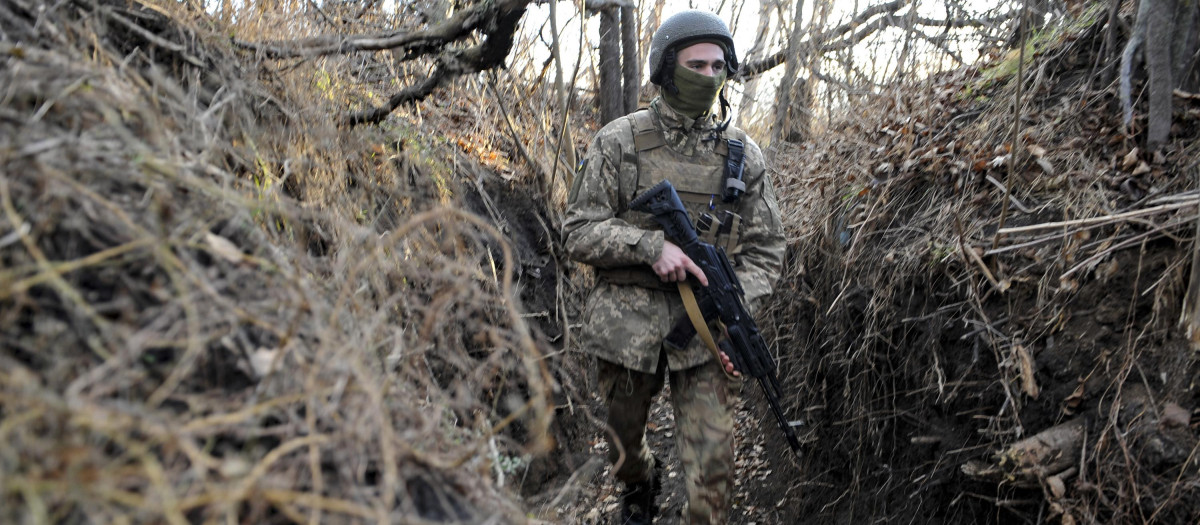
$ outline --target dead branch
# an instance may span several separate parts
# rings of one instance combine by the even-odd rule
[[[1019,441],[992,456],[988,462],[970,461],[960,467],[961,472],[972,478],[1000,483],[1009,483],[1022,487],[1037,487],[1040,480],[1050,476],[1069,477],[1075,473],[1069,469],[1076,464],[1082,448],[1085,423],[1081,417],[1044,430],[1032,436]]]
[[[863,11],[847,22],[810,38],[806,43],[819,54],[847,49],[888,27],[904,27],[908,25],[923,27],[961,28],[966,27],[989,27],[996,23],[1012,19],[1017,13],[1008,13],[994,17],[980,18],[955,18],[940,20],[921,17],[898,16],[896,13],[908,5],[908,0],[897,0],[873,6]],[[742,67],[737,78],[743,81],[766,72],[784,63],[787,55],[786,49],[761,60],[748,63]]]
[[[1004,235],[1050,229],[1056,229],[1077,226],[1083,226],[1096,227],[1110,224],[1133,218],[1146,216],[1171,211],[1195,207],[1198,201],[1189,199],[1181,202],[1166,204],[1110,215],[1063,221],[1050,222],[1017,227],[1000,228],[997,233]]]
[[[362,124],[382,122],[393,110],[402,105],[414,103],[423,99],[448,80],[462,74],[463,70],[455,63],[443,61],[439,61],[439,65],[430,76],[420,83],[404,89],[390,97],[388,102],[382,106],[349,113],[343,117],[343,123],[352,126]]]
[[[462,75],[487,70],[502,65],[512,47],[517,24],[531,0],[500,0],[496,2],[481,2],[461,11],[441,24],[418,31],[405,31],[368,35],[330,35],[283,42],[256,43],[233,39],[234,45],[241,49],[258,53],[272,59],[303,58],[368,51],[394,50],[406,60],[438,53],[435,69],[429,76],[391,96],[386,104],[381,106],[347,113],[342,119],[343,124],[352,125],[380,122],[399,106],[422,100],[448,81]],[[482,33],[482,43],[463,49],[451,49],[452,44],[471,38],[477,32]]]
[[[590,14],[598,13],[610,8],[631,8],[635,7],[633,3],[625,0],[587,0],[584,5],[587,12]]]
[[[392,50],[402,50],[409,59],[433,53],[452,43],[465,39],[477,30],[492,35],[502,19],[514,12],[523,12],[530,0],[501,0],[497,2],[481,2],[459,12],[438,25],[419,31],[401,31],[363,35],[328,35],[290,41],[257,43],[233,39],[233,44],[238,48],[263,54],[267,58],[277,59],[311,57],[367,51]]]
[[[487,70],[501,65],[511,49],[517,24],[530,0],[504,0],[495,4],[486,4],[495,8],[487,20],[487,25],[479,27],[487,37],[480,44],[461,50],[445,51],[437,60],[437,65],[433,73],[423,81],[394,94],[385,105],[360,111],[351,112],[342,118],[345,124],[352,125],[380,122],[399,106],[420,101],[446,82],[461,75]]]

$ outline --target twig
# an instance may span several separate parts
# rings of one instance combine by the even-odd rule
[[[169,41],[151,32],[139,25],[115,12],[111,9],[100,9],[104,14],[133,31],[146,40],[151,43],[162,48],[175,53],[190,64],[199,68],[205,68],[204,62],[198,58],[189,54],[184,46]]]
[[[1200,203],[1200,199],[1187,202],[1163,205],[1111,215],[1066,221],[1051,222],[1025,226],[1004,228],[998,230],[998,234],[1007,235],[1011,234],[1073,226],[1099,226],[1127,219],[1195,206]]]
[[[144,238],[102,250],[85,257],[79,259],[51,264],[49,268],[38,273],[7,285],[0,288],[0,300],[5,300],[15,295],[23,293],[33,287],[55,279],[60,276],[107,261],[151,244],[152,240],[148,238]],[[7,272],[0,272],[0,282],[7,281]],[[21,235],[28,234],[27,229]]]
[[[1021,118],[1024,77],[1026,43],[1029,20],[1028,14],[1029,0],[1024,0],[1022,8],[1021,19],[1018,25],[1020,33],[1018,64],[1016,83],[1013,104],[1013,119],[1010,144],[1008,179],[1010,184],[1016,181],[1016,170],[1017,160],[1021,152],[1018,144]],[[995,250],[999,244],[1009,211],[1009,198],[1011,194],[1010,186],[1005,186],[1005,199],[1002,204],[1001,214],[999,219],[997,232],[993,238],[992,249]]]
[[[1158,232],[1148,231],[1131,237],[1091,256],[1077,264],[1061,275],[1059,279],[1064,279],[1072,275],[1081,269],[1086,267],[1098,261],[1104,257],[1128,247],[1134,244],[1137,244],[1151,237]]]
[[[74,304],[92,323],[101,334],[107,334],[111,329],[110,323],[98,314],[79,292],[62,278],[61,274],[55,271],[54,266],[48,259],[45,254],[28,233],[20,233],[24,230],[17,226],[17,230],[23,244],[28,252],[38,264],[41,272],[66,301]],[[20,225],[25,223],[15,208],[10,195],[8,177],[0,177],[0,199],[3,209],[10,224],[14,225]],[[88,338],[88,347],[107,362],[118,353],[115,348],[104,348],[101,344],[109,342],[107,336],[100,341]]]
[[[959,244],[960,248],[966,257],[977,265],[982,271],[985,277],[997,291],[1004,292],[1005,288],[999,283],[986,264],[980,257],[973,247],[967,245],[962,241],[960,236]]]
[[[1186,334],[1194,352],[1200,348],[1200,213],[1196,220],[1196,233],[1192,241],[1192,255],[1191,268],[1187,290],[1184,299],[1184,304],[1181,313],[1180,324],[1186,326]],[[1199,170],[1196,175],[1200,175]]]
[[[520,137],[517,133],[513,124],[512,119],[505,108],[506,105],[496,87],[495,76],[491,71],[487,76],[487,85],[491,90],[496,99],[496,105],[500,110],[509,133],[521,156],[526,163],[534,172],[540,186],[546,179],[544,173],[540,165],[533,160],[526,149]],[[542,187],[542,193],[545,194],[546,189]]]
[[[349,500],[327,497],[317,494],[289,490],[271,489],[262,489],[257,492],[268,501],[277,505],[284,504],[295,504],[348,515],[367,520],[377,520],[378,516],[369,509]]]
[[[1024,213],[1028,214],[1032,213],[1032,210],[1023,204],[1016,196],[1012,194],[1008,186],[1002,183],[990,175],[986,175],[985,179],[994,185],[1004,193],[1006,199]],[[1014,180],[1013,175],[1010,170],[1009,180]],[[1000,225],[1003,226],[1003,219]]]

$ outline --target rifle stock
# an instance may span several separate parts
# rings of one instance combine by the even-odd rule
[[[676,191],[669,181],[664,180],[635,198],[630,204],[631,209],[652,214],[655,221],[663,228],[666,238],[677,244],[704,272],[709,282],[708,287],[698,287],[699,304],[706,320],[720,320],[728,337],[721,341],[720,347],[730,358],[736,370],[755,378],[762,388],[771,410],[793,453],[800,454],[800,444],[794,430],[785,417],[780,401],[780,388],[776,372],[778,367],[755,323],[742,302],[744,291],[724,251],[700,240]]]

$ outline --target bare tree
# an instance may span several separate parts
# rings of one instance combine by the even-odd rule
[[[629,114],[638,108],[639,100],[638,94],[641,83],[640,79],[641,63],[638,44],[637,29],[637,23],[634,6],[630,4],[620,7],[622,40],[622,57],[624,112]]]
[[[599,72],[598,101],[600,105],[600,121],[602,125],[612,121],[624,114],[624,103],[622,99],[621,78],[622,73],[620,45],[621,41],[619,13],[621,8],[614,6],[608,6],[599,11],[600,20],[599,35],[599,61],[598,66]]]
[[[789,39],[804,38],[814,56],[847,49],[891,27],[906,28],[910,25],[921,28],[953,29],[971,27],[979,29],[989,29],[1016,19],[1016,11],[1010,11],[987,17],[955,16],[942,19],[932,19],[920,16],[910,16],[904,8],[911,8],[911,0],[893,0],[885,3],[873,5],[855,14],[848,20],[835,27],[820,31],[814,31],[807,35],[801,32]],[[739,74],[739,78],[749,78],[763,73],[784,64],[793,49],[793,42],[789,42],[783,49],[763,59],[748,62]],[[920,30],[915,36],[924,39],[934,39]]]
[[[1134,29],[1121,57],[1120,78],[1120,93],[1124,123],[1127,130],[1132,126],[1134,107],[1132,92],[1135,65],[1139,60],[1139,52],[1143,55],[1148,79],[1147,146],[1155,148],[1166,142],[1170,132],[1172,117],[1173,91],[1184,84],[1188,69],[1194,61],[1197,48],[1195,22],[1200,13],[1200,4],[1187,0],[1141,0],[1138,7]]]
[[[561,126],[558,143],[558,147],[566,157],[567,166],[574,166],[576,162],[574,149],[571,139],[570,127],[565,125],[569,108],[569,100],[568,89],[564,82],[564,73],[562,63],[562,56],[561,35],[558,27],[557,14],[557,2],[549,2],[550,24],[552,34],[551,51],[551,56],[555,64],[555,70],[554,87],[556,95],[556,101],[560,114],[557,120]],[[557,174],[557,164],[552,172]]]
[[[771,44],[770,39],[774,33],[770,29],[771,13],[782,8],[777,0],[761,0],[759,4],[758,23],[755,33],[755,40],[749,49],[744,51],[741,58],[743,62],[752,62],[759,59],[767,47]],[[744,123],[753,115],[756,110],[757,102],[756,97],[759,85],[759,77],[755,76],[747,79],[744,85],[742,103],[737,119],[739,127],[745,127]]]
[[[662,17],[665,2],[657,1],[651,3],[650,11],[645,18],[641,26],[639,38],[640,49],[649,49],[650,44],[654,33],[660,24]]]
[[[796,143],[803,141],[808,136],[809,112],[809,89],[807,78],[800,75],[801,69],[807,66],[808,56],[807,42],[802,40],[803,28],[802,18],[803,8],[803,0],[797,0],[792,13],[790,37],[787,46],[787,58],[784,62],[785,70],[779,86],[776,107],[775,122],[772,132],[772,143],[780,140]]]

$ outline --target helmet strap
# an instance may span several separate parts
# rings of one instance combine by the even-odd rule
[[[661,73],[661,85],[672,95],[679,95],[679,90],[674,81],[674,68],[677,58],[676,50],[673,47],[664,52]]]
[[[731,122],[731,105],[724,96],[724,88],[722,88],[718,95],[721,111],[722,122],[715,128],[715,133],[722,133],[727,129]]]

